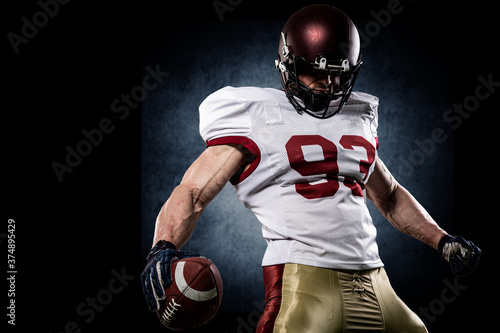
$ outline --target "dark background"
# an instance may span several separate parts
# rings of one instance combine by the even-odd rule
[[[306,1],[268,2],[233,1],[233,10],[224,12],[222,22],[210,0],[202,5],[188,2],[161,6],[144,3],[134,5],[69,2],[61,7],[15,55],[8,39],[4,38],[5,70],[4,109],[4,207],[1,245],[6,254],[7,219],[16,220],[16,322],[15,331],[31,327],[43,332],[129,330],[165,331],[154,316],[147,312],[139,281],[156,214],[187,167],[205,147],[197,131],[198,124],[197,107],[208,94],[226,85],[247,85],[279,87],[279,80],[273,66],[281,25]],[[351,16],[361,31],[372,35],[363,47],[364,64],[355,89],[379,96],[379,154],[398,179],[448,232],[465,236],[483,248],[483,257],[477,272],[456,282],[466,287],[454,301],[439,307],[446,280],[454,282],[446,264],[433,250],[396,231],[370,206],[377,229],[381,255],[396,293],[418,314],[421,308],[435,307],[439,313],[428,325],[430,332],[468,332],[468,324],[491,328],[496,310],[490,303],[494,290],[495,262],[491,259],[497,218],[495,214],[496,147],[494,139],[498,92],[494,93],[455,130],[442,119],[445,112],[475,92],[479,75],[500,81],[496,65],[498,54],[494,42],[498,30],[494,6],[483,1],[459,6],[452,1],[439,7],[423,1],[401,1],[402,11],[378,32],[368,29],[375,19],[373,15],[387,8],[389,1],[330,1]],[[230,186],[205,211],[187,248],[200,251],[218,264],[224,280],[225,292],[220,313],[212,323],[200,331],[245,332],[254,327],[264,300],[259,264],[266,245],[260,235],[260,224],[237,201]],[[67,145],[74,148],[85,139],[82,130],[94,130],[105,117],[115,126],[60,183],[50,164],[65,161]],[[145,66],[157,66],[170,75],[122,120],[112,109],[112,102],[141,85]],[[41,6],[35,1],[25,1],[4,10],[4,37],[10,32],[20,33],[24,16],[31,20]],[[418,147],[414,140],[427,140],[435,128],[443,129],[448,138],[410,172],[404,164]],[[130,279],[120,292],[108,293],[115,272],[125,272]],[[86,310],[98,296],[107,303],[94,308],[95,318],[76,312],[81,303]],[[7,303],[8,284],[4,284],[4,310]]]

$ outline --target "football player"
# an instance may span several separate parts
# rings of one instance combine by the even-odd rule
[[[313,5],[301,9],[290,17],[281,31],[276,67],[280,74],[283,90],[251,87],[225,87],[207,97],[200,107],[200,133],[208,147],[190,167],[161,210],[157,218],[152,250],[141,279],[150,310],[158,309],[160,300],[165,298],[164,286],[171,284],[170,265],[173,260],[197,254],[180,251],[190,237],[203,210],[217,195],[229,180],[233,185],[242,204],[253,211],[262,225],[262,231],[268,245],[262,262],[265,286],[266,305],[256,332],[357,332],[367,330],[385,332],[427,332],[423,322],[397,296],[391,286],[378,253],[375,228],[366,205],[366,198],[370,199],[396,229],[433,247],[448,261],[454,274],[460,276],[473,272],[482,253],[476,245],[460,236],[452,236],[442,229],[406,189],[397,182],[378,156],[377,123],[378,97],[352,90],[362,65],[358,32],[350,18],[339,9],[326,5]]]

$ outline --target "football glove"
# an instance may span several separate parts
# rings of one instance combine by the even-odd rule
[[[461,277],[473,272],[477,265],[481,255],[481,250],[476,245],[471,242],[466,240],[461,236],[457,236],[445,235],[440,241],[438,245],[438,250],[449,263],[454,276]]]
[[[160,301],[166,299],[165,290],[172,283],[171,272],[171,263],[177,260],[189,257],[195,257],[200,255],[198,253],[186,251],[180,251],[170,242],[163,240],[161,240],[152,248],[146,259],[147,261],[146,267],[141,275],[141,280],[144,294],[148,305],[149,311],[155,311],[160,309]]]

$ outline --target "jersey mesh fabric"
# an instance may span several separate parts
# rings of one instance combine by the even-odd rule
[[[209,96],[200,107],[200,132],[207,145],[222,137],[229,138],[246,137],[259,148],[260,156],[258,163],[253,172],[234,184],[239,198],[245,206],[253,211],[263,226],[263,235],[269,244],[263,260],[263,266],[287,263],[294,263],[320,267],[344,269],[368,269],[382,266],[375,240],[376,230],[368,211],[363,193],[364,185],[373,169],[376,157],[377,97],[366,94],[354,92],[342,112],[329,119],[317,119],[306,114],[299,114],[290,104],[282,91],[268,88],[245,87],[241,88],[226,87]]]

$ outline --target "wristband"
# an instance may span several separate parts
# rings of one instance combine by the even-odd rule
[[[147,257],[146,256],[146,261],[147,261],[153,256],[154,256],[161,251],[165,249],[170,249],[177,250],[174,244],[168,241],[164,240],[159,240],[151,250]]]

